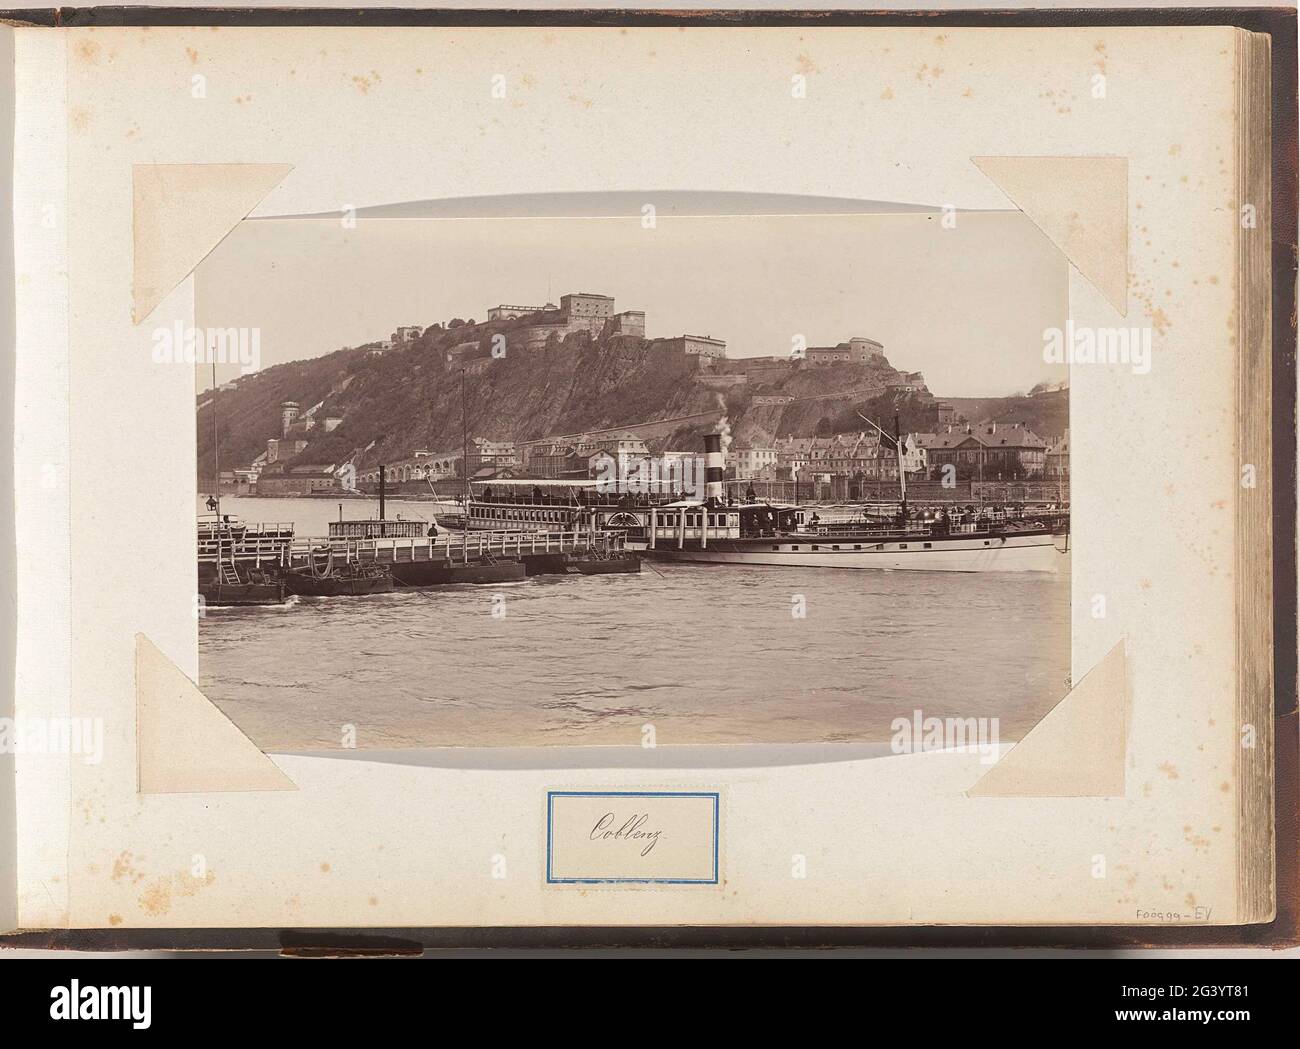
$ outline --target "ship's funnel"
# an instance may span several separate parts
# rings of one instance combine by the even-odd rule
[[[721,505],[723,501],[723,479],[725,462],[722,450],[722,436],[719,432],[704,435],[705,453],[705,500],[708,505],[714,506]]]

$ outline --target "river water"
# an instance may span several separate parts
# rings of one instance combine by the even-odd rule
[[[639,575],[541,576],[498,586],[454,586],[357,598],[304,598],[284,608],[211,609],[200,622],[200,683],[204,691],[264,750],[454,746],[639,745],[649,725],[658,744],[885,741],[896,717],[996,717],[1001,740],[1016,740],[1069,690],[1069,575],[963,574],[661,564],[647,561]],[[338,505],[324,499],[227,499],[221,510],[249,521],[294,521],[300,535],[323,534]],[[430,503],[389,501],[387,514],[429,519]],[[355,499],[343,504],[347,518],[370,517],[378,507]]]

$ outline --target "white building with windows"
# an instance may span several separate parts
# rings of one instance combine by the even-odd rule
[[[777,447],[733,447],[730,451],[730,457],[735,470],[735,478],[742,480],[757,478],[767,466],[775,467],[778,462],[779,454]]]

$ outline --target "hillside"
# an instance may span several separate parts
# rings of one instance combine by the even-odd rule
[[[1057,390],[1050,390],[1028,396],[1018,396],[999,398],[944,398],[955,407],[957,414],[972,422],[990,421],[997,422],[1022,422],[1033,432],[1046,439],[1061,436],[1069,426],[1069,388]]]
[[[416,340],[380,353],[375,345],[342,350],[318,358],[272,367],[239,380],[235,388],[217,393],[221,469],[246,465],[265,450],[267,440],[281,435],[280,403],[291,399],[307,410],[319,404],[316,417],[343,419],[332,433],[316,426],[297,462],[316,464],[338,463],[354,457],[358,468],[409,458],[415,450],[458,451],[462,438],[462,374],[460,362],[448,363],[453,350],[465,356],[464,408],[470,436],[519,441],[613,427],[725,409],[735,439],[742,444],[769,444],[776,436],[821,434],[863,429],[858,409],[891,429],[896,410],[905,429],[924,429],[922,410],[933,398],[927,393],[887,394],[884,383],[900,374],[882,358],[865,365],[847,364],[814,368],[801,364],[754,382],[718,388],[719,380],[664,342],[625,335],[597,339],[580,332],[529,350],[513,340],[520,323],[506,320],[480,324],[456,322],[432,327]],[[201,489],[211,485],[213,456],[212,397],[210,391],[197,398],[198,479]],[[697,423],[651,443],[653,447],[698,448],[704,426]],[[1010,412],[1039,398],[1008,398],[989,403],[999,412]],[[1053,413],[1046,410],[1022,415],[1026,423],[1041,418],[1051,434],[1059,431]],[[505,336],[505,356],[491,358],[492,339]],[[795,398],[787,403],[754,404],[755,398]]]

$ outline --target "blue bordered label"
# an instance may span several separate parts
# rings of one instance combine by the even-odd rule
[[[546,883],[552,885],[579,884],[639,885],[715,885],[719,883],[720,794],[706,791],[555,791],[547,792],[546,821]]]

